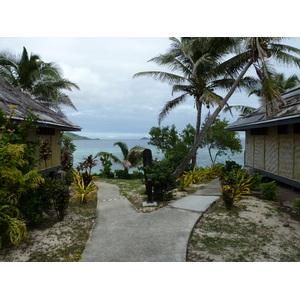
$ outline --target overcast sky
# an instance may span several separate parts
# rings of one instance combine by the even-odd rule
[[[45,62],[55,62],[62,68],[64,76],[79,86],[80,90],[74,90],[68,94],[78,111],[64,107],[63,110],[69,119],[83,128],[80,134],[93,138],[107,139],[136,138],[147,137],[152,126],[158,126],[157,119],[159,113],[166,101],[173,99],[170,86],[165,83],[161,83],[146,77],[133,79],[133,75],[137,72],[155,70],[167,70],[155,64],[147,62],[150,58],[166,51],[170,45],[169,37],[144,37],[113,38],[105,37],[101,38],[93,37],[46,38],[2,37],[0,41],[1,50],[8,50],[16,54],[22,52],[23,45],[31,53],[39,54]],[[188,123],[195,125],[196,112],[192,98],[185,103],[173,110],[162,123],[162,126],[174,124],[178,130],[182,130]],[[230,101],[230,104],[242,103],[246,105],[258,106],[255,96],[249,96],[236,92]],[[293,44],[300,48],[300,38],[293,38],[285,41],[285,43]],[[297,72],[300,76],[300,72],[294,69],[286,69],[286,75]],[[223,115],[231,120],[235,120],[239,114],[235,113],[233,119],[229,114]]]

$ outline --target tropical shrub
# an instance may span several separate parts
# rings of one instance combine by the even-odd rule
[[[44,162],[45,163],[45,167],[47,170],[47,160],[51,158],[52,154],[52,151],[50,141],[47,139],[45,139],[41,141],[39,149],[40,157]]]
[[[219,177],[221,181],[221,186],[222,198],[225,204],[226,209],[229,210],[232,208],[234,201],[239,199],[244,195],[250,194],[250,188],[252,184],[252,178],[248,174],[248,173],[243,170],[236,164],[228,162],[222,169],[220,173]]]
[[[73,163],[74,159],[73,154],[75,152],[76,148],[71,138],[63,134],[62,133],[61,142],[61,160],[62,170],[66,172],[66,176],[65,180],[68,185],[71,185],[72,177],[72,173]]]
[[[33,225],[37,225],[43,221],[43,212],[48,212],[52,208],[54,209],[57,217],[60,221],[64,219],[65,213],[69,205],[70,196],[68,184],[63,180],[56,178],[51,178],[47,175],[43,175],[44,182],[40,184],[38,188],[30,190],[19,199],[18,206],[19,209],[22,213],[28,224]]]
[[[93,157],[93,155],[89,155],[87,158],[83,158],[85,159],[81,162],[79,164],[76,169],[80,173],[84,184],[84,188],[85,188],[92,182],[93,176],[91,172],[92,168],[96,166],[97,164],[97,156]]]
[[[153,190],[153,194],[154,200],[159,201],[165,201],[171,199],[172,195],[172,190],[176,188],[177,186],[176,179],[173,175],[173,169],[170,165],[168,161],[169,160],[164,159],[160,161],[154,159],[152,166],[149,170],[149,174],[148,172],[147,175],[152,181]]]
[[[250,187],[251,190],[256,190],[261,184],[262,178],[263,180],[264,175],[261,174],[257,172],[256,172],[251,176],[252,178],[252,183]]]
[[[189,186],[190,185],[202,180],[204,177],[204,170],[205,169],[201,168],[200,169],[195,166],[193,169],[194,170],[186,171],[184,172],[182,176],[180,176],[177,180],[179,183],[179,189],[183,190]]]
[[[270,181],[272,182],[264,183],[262,185],[262,192],[265,199],[270,200],[274,200],[276,193],[277,185],[275,181]]]
[[[13,107],[10,114],[7,118],[0,110],[0,208],[1,214],[0,219],[0,238],[1,242],[9,240],[17,246],[22,239],[26,237],[26,226],[25,221],[18,208],[19,200],[28,190],[35,189],[43,182],[43,178],[33,169],[35,160],[35,147],[36,143],[27,143],[26,140],[29,129],[33,129],[31,125],[34,119],[32,116],[28,116],[24,121],[17,124],[9,119],[13,116]]]
[[[139,171],[132,171],[132,179],[143,179],[144,177],[144,173],[142,171],[142,167],[137,170]]]
[[[74,178],[73,176],[74,186],[73,184],[74,190],[74,196],[71,198],[78,199],[80,203],[86,203],[91,193],[97,190],[97,188],[95,184],[92,179],[87,185],[86,185],[83,174],[80,173],[74,170],[73,173]]]
[[[118,162],[119,160],[117,157],[110,153],[106,152],[99,152],[97,155],[102,163],[103,169],[101,169],[99,175],[101,176],[99,177],[110,178],[114,178],[114,174],[111,169],[113,162]]]
[[[209,180],[215,178],[221,171],[221,164],[215,164],[210,167],[208,166],[205,168],[198,168],[194,167],[193,170],[187,171],[184,172],[182,176],[180,176],[177,180],[179,183],[179,189],[185,190],[183,189],[185,189],[190,185],[198,182],[204,180],[202,179],[207,179]]]
[[[115,170],[114,173],[116,178],[121,179],[131,179],[131,174],[129,174],[128,169],[123,169],[125,170]]]
[[[27,230],[25,221],[20,217],[20,213],[18,209],[14,206],[10,205],[0,205],[0,247],[1,249],[2,244],[8,240],[14,244],[15,245],[19,245],[19,244],[22,240],[26,238],[27,234]]]
[[[70,195],[68,186],[63,180],[59,179],[51,179],[50,184],[48,187],[50,193],[51,201],[56,213],[58,220],[63,220],[65,216],[66,211],[69,206]]]

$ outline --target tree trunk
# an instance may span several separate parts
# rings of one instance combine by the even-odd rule
[[[179,166],[174,172],[173,175],[176,176],[180,176],[196,152],[199,146],[202,139],[219,114],[232,95],[239,83],[251,65],[252,63],[252,58],[246,65],[245,67],[238,77],[228,93],[225,97],[221,102],[218,107],[210,117],[207,121],[205,125],[197,137],[193,147],[191,149],[187,156]]]
[[[196,131],[194,141],[194,145],[200,132],[201,121],[202,105],[202,101],[199,100],[201,99],[196,99],[197,117],[196,127]],[[194,166],[196,166],[197,160],[197,152],[198,148],[197,148],[195,153],[192,158],[192,162]]]

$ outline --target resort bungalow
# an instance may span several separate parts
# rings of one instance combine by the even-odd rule
[[[245,147],[245,155],[244,162],[245,168],[258,172],[264,175],[297,188],[300,188],[300,86],[289,91],[281,95],[285,103],[280,107],[279,112],[266,119],[264,106],[249,114],[244,115],[235,122],[227,127],[226,130],[245,131],[246,142]]]
[[[56,171],[61,167],[61,131],[81,131],[80,127],[72,123],[64,116],[48,108],[34,100],[28,95],[16,88],[9,85],[0,79],[0,108],[4,114],[9,115],[12,106],[14,109],[14,114],[11,120],[18,122],[22,122],[23,118],[28,115],[28,109],[33,114],[39,118],[36,124],[39,127],[31,133],[29,140],[35,140],[39,138],[44,140],[48,140],[52,154],[46,163],[42,161],[37,165],[37,168],[40,173],[48,173]]]

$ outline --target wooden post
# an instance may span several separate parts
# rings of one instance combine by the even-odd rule
[[[149,172],[149,168],[153,167],[152,166],[152,153],[150,149],[145,149],[143,152],[143,165],[145,181],[146,191],[148,199],[147,200],[147,204],[153,204],[152,195],[152,180],[147,175]]]

